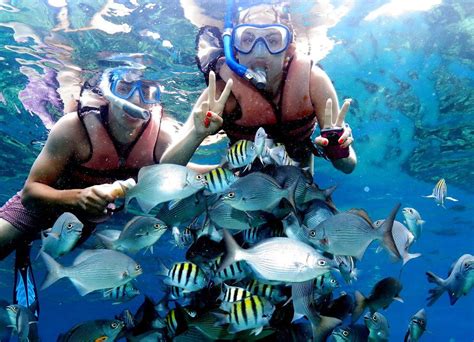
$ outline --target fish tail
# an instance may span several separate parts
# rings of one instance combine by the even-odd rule
[[[444,293],[445,289],[445,281],[431,272],[426,272],[428,282],[437,284],[438,286],[434,288],[429,290],[429,295],[427,299],[428,301],[428,306],[430,306],[434,304],[440,296]]]
[[[421,253],[417,253],[409,254],[411,253],[406,253],[403,257],[403,265],[404,265],[409,261],[413,259],[417,258],[421,256]]]
[[[218,269],[217,272],[218,273],[235,262],[243,259],[242,258],[241,252],[244,250],[239,246],[230,233],[224,228],[223,232],[226,249],[225,253],[221,260],[222,260]]]
[[[328,188],[324,190],[323,189],[324,195],[326,198],[327,199],[331,196],[336,189],[337,187],[337,185],[335,185],[333,186]]]
[[[229,322],[229,316],[230,315],[216,312],[211,312],[211,313],[216,319],[214,326],[219,326],[230,323]]]
[[[319,324],[311,324],[312,328],[313,336],[312,342],[324,342],[331,331],[337,326],[343,322],[341,320],[337,318],[324,316],[320,316],[320,319]]]
[[[64,271],[64,267],[54,260],[51,256],[44,252],[40,252],[41,256],[42,256],[45,263],[46,269],[47,267],[48,272],[47,276],[43,283],[41,287],[41,291],[42,290],[50,286],[58,280],[66,276]]]
[[[298,182],[294,182],[288,189],[287,187],[287,195],[286,197],[289,202],[295,211],[296,212],[295,193]]]
[[[397,248],[392,234],[393,224],[397,213],[400,207],[400,203],[398,203],[392,210],[389,215],[380,228],[382,235],[383,243],[398,259],[402,258]]]
[[[115,249],[114,246],[114,240],[109,237],[105,235],[100,233],[100,232],[95,233],[95,234],[104,245],[107,249]]]
[[[356,290],[354,294],[355,296],[355,305],[354,309],[352,313],[352,323],[356,322],[363,313],[365,310],[367,304],[366,303],[366,299],[361,292],[360,292]]]
[[[409,329],[408,329],[404,337],[404,342],[409,342],[411,341],[410,337],[410,333]]]

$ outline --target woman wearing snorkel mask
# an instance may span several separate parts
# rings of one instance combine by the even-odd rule
[[[96,223],[107,219],[114,210],[113,203],[120,192],[112,191],[109,185],[113,182],[137,177],[139,169],[144,166],[160,163],[164,153],[172,143],[177,130],[174,121],[164,115],[160,100],[160,87],[157,82],[143,79],[142,70],[126,67],[105,70],[99,81],[86,83],[81,92],[80,103],[77,112],[67,114],[58,121],[51,131],[44,147],[34,163],[23,189],[9,200],[0,210],[0,261],[18,246],[39,237],[39,232],[51,227],[60,214],[67,211],[75,214],[84,225],[81,241],[88,237]],[[180,148],[167,152],[166,162],[185,165],[204,138],[215,131],[221,123],[218,111],[221,106],[217,100],[205,107],[206,112],[194,111],[195,129],[182,136],[188,140],[179,144]],[[123,188],[127,183],[119,183]]]
[[[356,164],[356,155],[351,146],[353,140],[350,127],[343,121],[349,108],[350,100],[346,100],[340,111],[336,92],[327,74],[306,56],[296,52],[290,17],[284,6],[258,5],[241,11],[235,16],[229,14],[231,7],[228,8],[222,46],[226,56],[213,61],[207,57],[206,66],[215,71],[219,78],[217,85],[218,93],[224,86],[226,81],[233,80],[232,93],[227,102],[223,114],[223,128],[232,143],[240,139],[253,140],[258,127],[264,127],[267,134],[276,142],[283,143],[290,156],[304,166],[312,166],[312,155],[322,156],[330,160],[336,168],[346,173],[352,172]],[[311,142],[311,136],[317,123],[321,129],[321,135]],[[205,71],[201,62],[205,60],[200,50],[199,59],[201,70]],[[208,49],[214,57],[218,48]],[[211,35],[212,41],[216,41],[216,35]],[[202,98],[208,96],[204,91]],[[233,23],[230,18],[236,18]]]

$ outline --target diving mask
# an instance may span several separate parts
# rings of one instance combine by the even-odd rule
[[[137,78],[130,74],[126,75],[114,74],[111,81],[111,87],[110,89],[113,94],[119,98],[127,100],[131,98],[135,92],[138,92],[142,103],[147,104],[155,104],[160,102],[160,95],[161,97],[160,87],[159,83],[154,81],[148,80],[141,80],[139,77]]]
[[[232,33],[232,37],[233,45],[238,52],[245,54],[249,54],[256,45],[258,41],[262,41],[271,54],[279,54],[287,49],[291,41],[291,34],[287,26],[279,24],[263,25],[241,24],[234,27]]]

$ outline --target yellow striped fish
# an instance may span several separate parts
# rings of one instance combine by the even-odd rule
[[[208,280],[206,274],[198,266],[193,263],[189,262],[178,262],[173,265],[171,269],[166,269],[163,265],[163,269],[159,274],[167,276],[163,281],[166,285],[179,287],[189,292],[199,291],[208,285]]]
[[[445,200],[449,200],[457,202],[458,200],[454,198],[450,197],[447,196],[447,186],[444,178],[443,178],[438,181],[433,190],[432,194],[427,196],[423,196],[421,197],[430,198],[434,198],[434,199],[438,206],[440,205],[444,208],[445,208],[444,204]]]
[[[254,161],[257,156],[256,150],[254,142],[246,140],[239,140],[231,146],[227,153],[227,160],[231,168],[238,168],[246,166],[250,166],[250,164]]]
[[[204,175],[205,179],[207,183],[206,188],[209,192],[214,193],[220,193],[226,191],[230,186],[236,179],[235,175],[230,170],[219,167],[212,170]]]
[[[275,308],[269,301],[254,295],[239,301],[233,303],[228,314],[215,314],[219,320],[216,324],[222,325],[228,323],[229,325],[228,331],[231,333],[236,333],[245,330],[253,329],[252,333],[257,335],[262,331],[264,326],[268,325]]]
[[[274,303],[278,303],[288,299],[282,292],[282,288],[271,284],[262,283],[256,280],[251,280],[247,285],[246,289],[255,295],[266,298]]]
[[[229,311],[231,307],[232,303],[242,300],[253,295],[253,294],[245,289],[239,287],[229,286],[228,285],[224,283],[224,290],[217,299],[223,300],[220,306],[221,309],[225,311]]]
[[[170,336],[175,336],[180,334],[184,332],[188,329],[188,324],[186,319],[185,314],[182,309],[179,307],[169,311],[165,318],[166,327]]]
[[[218,272],[217,271],[221,262],[221,257],[217,258],[212,266],[214,273],[213,281],[216,285],[228,280],[232,280],[239,281],[245,278],[249,274],[249,270],[245,262],[240,261],[233,263],[227,267]]]

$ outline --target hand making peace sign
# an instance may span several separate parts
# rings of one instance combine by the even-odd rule
[[[329,98],[326,103],[325,113],[323,126],[321,129],[341,128],[345,129],[342,135],[339,139],[338,142],[341,148],[348,148],[352,144],[354,140],[352,136],[352,131],[348,124],[345,124],[344,121],[346,115],[349,109],[352,99],[345,99],[343,105],[340,111],[336,116],[335,121],[333,119],[334,114],[332,108],[332,100]],[[327,146],[329,142],[328,140],[320,135],[315,139],[315,143],[323,147]]]

